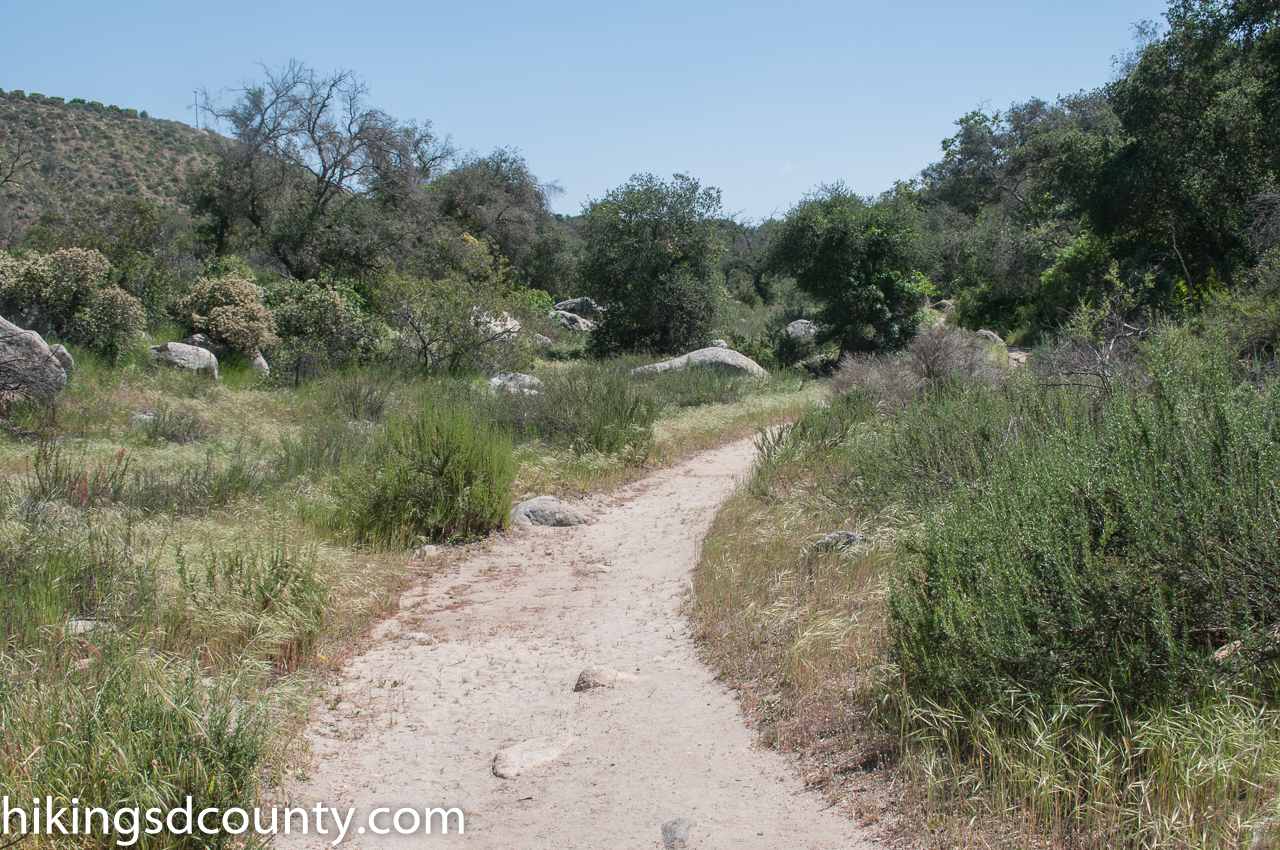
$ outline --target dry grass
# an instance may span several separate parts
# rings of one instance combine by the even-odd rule
[[[703,657],[732,686],[741,690],[743,705],[767,744],[800,756],[808,785],[824,792],[862,825],[887,824],[885,794],[869,791],[866,774],[886,768],[897,742],[881,732],[872,718],[884,678],[885,602],[892,554],[889,537],[878,538],[862,517],[824,497],[821,490],[822,475],[813,464],[773,465],[759,462],[752,480],[726,500],[710,528],[693,581],[688,607]],[[867,543],[842,549],[814,544],[836,528],[865,534]],[[776,429],[766,441],[784,439]]]

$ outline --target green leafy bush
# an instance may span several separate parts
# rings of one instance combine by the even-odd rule
[[[720,212],[720,192],[685,175],[674,175],[670,184],[650,174],[638,174],[600,200],[589,203],[582,218],[583,250],[578,273],[587,289],[607,310],[587,344],[600,356],[630,351],[682,354],[706,344],[722,298],[716,272],[720,244],[713,225]]]
[[[456,238],[442,238],[437,250],[452,254],[444,270],[432,277],[389,275],[378,283],[375,300],[377,308],[397,332],[392,338],[400,352],[429,369],[455,370],[463,367],[486,371],[515,368],[528,358],[529,346],[520,319],[528,317],[529,296],[511,287],[505,262],[485,244],[465,233]]]
[[[276,341],[272,314],[263,303],[261,292],[252,281],[241,277],[203,277],[196,281],[187,294],[178,299],[174,307],[174,317],[179,324],[191,333],[203,333],[235,350],[244,351],[266,348]]]
[[[1273,387],[1236,386],[1226,360],[1187,352],[1165,339],[1149,355],[1159,366],[1100,395],[1088,388],[1041,389],[1027,384],[1011,396],[987,392],[956,400],[970,412],[941,419],[960,405],[931,405],[936,433],[947,432],[923,453],[935,483],[950,477],[948,502],[926,513],[923,529],[910,545],[917,567],[904,575],[892,596],[893,654],[913,695],[945,705],[1017,706],[1014,694],[1042,703],[1084,681],[1106,690],[1126,712],[1161,703],[1226,675],[1263,680],[1269,692],[1278,680],[1271,660],[1280,652],[1280,540],[1275,533],[1280,504],[1273,477],[1280,466],[1280,396]],[[1214,661],[1214,651],[1240,642],[1230,665]],[[896,462],[910,470],[912,452],[899,455]]]
[[[311,281],[304,282],[289,279],[278,282],[269,289],[267,298],[274,320],[276,332],[286,347],[301,352],[317,354],[334,363],[344,364],[373,339],[372,321],[360,308],[356,299],[350,291],[334,284]]]
[[[517,469],[510,434],[478,421],[466,408],[429,397],[413,413],[389,420],[370,451],[367,463],[349,470],[340,485],[342,518],[360,540],[403,545],[419,537],[435,540],[472,539],[505,525],[512,502],[512,487]]]
[[[111,265],[102,254],[94,250],[71,248],[20,259],[0,255],[0,307],[9,315],[34,306],[43,312],[58,337],[108,356],[114,356],[132,347],[145,322],[145,313],[139,301],[110,282]]]

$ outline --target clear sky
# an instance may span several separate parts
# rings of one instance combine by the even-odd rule
[[[220,0],[212,3],[63,0],[23,3],[5,2],[0,88],[103,101],[193,123],[192,90],[235,88],[259,74],[258,61],[275,67],[293,57],[321,71],[352,69],[371,87],[370,103],[400,119],[426,120],[463,150],[518,149],[541,180],[559,182],[565,191],[553,204],[558,212],[573,213],[638,172],[685,173],[722,190],[726,209],[753,219],[782,213],[820,183],[842,180],[858,193],[876,194],[940,157],[939,141],[953,132],[954,119],[979,106],[997,109],[1037,96],[1046,99],[1105,84],[1113,74],[1111,58],[1132,47],[1131,23],[1161,18],[1165,0],[957,0],[738,2],[574,2],[570,0],[441,2]]]

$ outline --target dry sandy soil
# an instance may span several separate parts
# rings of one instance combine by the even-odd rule
[[[687,848],[855,848],[872,846],[856,827],[804,786],[785,757],[756,747],[734,697],[697,658],[681,606],[702,538],[720,501],[750,468],[754,452],[749,440],[708,452],[579,506],[597,520],[574,528],[530,528],[499,537],[438,568],[435,575],[405,597],[399,615],[377,627],[373,646],[347,666],[333,700],[318,708],[306,734],[314,758],[308,777],[287,790],[295,805],[357,806],[343,847],[411,847],[449,843],[488,848],[663,848],[663,824],[692,819]],[[374,807],[458,807],[466,812],[465,835],[409,836],[356,834]],[[557,756],[508,780],[495,776],[495,755],[502,749],[544,737]],[[609,686],[574,692],[580,671],[599,664],[630,675]],[[323,846],[331,836],[280,838],[281,846]]]

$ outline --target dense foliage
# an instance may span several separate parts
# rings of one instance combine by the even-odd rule
[[[841,353],[900,348],[916,334],[920,323],[917,315],[929,291],[928,281],[920,270],[925,259],[915,225],[920,215],[911,197],[904,195],[892,196],[872,205],[838,185],[825,188],[792,209],[769,243],[765,268],[795,276],[797,286],[820,302],[821,336],[838,341]]]
[[[674,175],[671,184],[645,173],[587,205],[583,219],[583,249],[578,273],[586,289],[607,311],[590,343],[598,354],[645,350],[657,353],[682,353],[705,344],[716,312],[719,295],[714,275],[719,252],[713,222],[720,209],[720,190],[701,187],[698,181],[685,175]]]
[[[20,260],[0,255],[0,308],[9,316],[21,316],[23,322],[55,333],[63,339],[112,357],[129,347],[144,324],[144,312],[138,300],[111,282],[111,264],[98,251],[73,248],[60,250],[46,255],[33,254]]]

